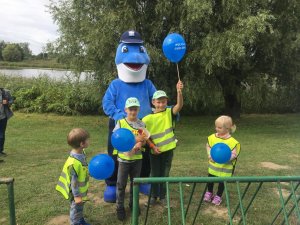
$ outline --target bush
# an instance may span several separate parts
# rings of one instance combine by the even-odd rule
[[[47,77],[31,78],[23,78],[17,77],[9,78],[6,76],[0,76],[0,83],[4,83],[5,88],[10,89],[15,99],[14,103],[12,107],[15,110],[19,110],[25,112],[50,113],[50,112],[64,115],[87,114],[95,114],[101,112],[101,94],[98,86],[94,80],[76,81],[67,80],[59,81],[54,80]]]
[[[2,56],[4,61],[16,62],[21,61],[22,61],[24,56],[21,47],[17,44],[7,44],[2,51]]]
[[[103,82],[99,82],[91,78],[81,81],[78,77],[67,80],[58,81],[42,76],[38,78],[27,78],[15,76],[8,76],[0,75],[0,85],[10,90],[15,98],[15,102],[12,106],[14,110],[19,110],[25,112],[50,113],[54,113],[66,115],[83,114],[103,114],[102,110],[101,101],[103,95],[107,87]],[[267,77],[251,77],[244,85],[244,89],[241,96],[242,102],[242,113],[289,113],[300,112],[300,81],[295,81],[289,84],[282,84]],[[192,79],[185,75],[184,82],[185,86],[184,93],[184,105],[182,114],[188,115],[205,114],[214,115],[221,114],[224,107],[224,102],[219,84],[213,77],[204,79],[200,77],[198,80]],[[171,87],[168,91],[171,97],[169,103],[174,104],[176,93],[171,93]]]

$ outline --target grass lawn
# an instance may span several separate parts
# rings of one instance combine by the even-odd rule
[[[7,132],[6,151],[8,155],[0,165],[0,177],[15,177],[15,198],[17,221],[19,225],[63,224],[69,212],[69,204],[62,196],[55,191],[55,186],[64,163],[68,155],[69,148],[66,143],[66,135],[72,127],[84,127],[91,133],[91,145],[87,151],[88,159],[99,152],[106,152],[107,118],[95,116],[75,116],[69,117],[46,114],[27,114],[17,113],[9,122]],[[240,120],[236,121],[237,131],[233,136],[241,142],[242,150],[238,161],[235,176],[300,175],[300,114],[290,114],[288,115],[242,115]],[[205,148],[206,139],[208,135],[214,132],[214,117],[182,117],[176,128],[176,135],[179,140],[179,144],[176,150],[171,172],[171,176],[207,176],[207,158]],[[90,200],[85,207],[86,218],[91,224],[96,225],[114,224],[119,223],[116,218],[114,204],[103,203],[103,196],[104,182],[91,179]],[[265,184],[262,189],[249,212],[248,219],[248,224],[268,224],[279,208],[279,197],[275,190],[276,184]],[[226,212],[225,202],[219,207],[213,207],[208,204],[204,204],[197,219],[196,224],[226,224]],[[180,224],[179,192],[178,186],[171,186],[172,214],[172,224]],[[6,186],[0,185],[0,225],[9,224]],[[167,218],[167,210],[158,206],[150,209],[149,224],[166,224]],[[203,190],[203,185],[198,185],[187,221],[191,221],[201,194]],[[230,196],[233,204],[237,203],[236,186],[230,185]],[[184,185],[185,197],[185,203],[192,186]],[[283,184],[285,192],[289,191],[287,184]],[[145,213],[142,207],[141,219],[144,218]],[[292,217],[291,224],[296,224],[296,220]],[[131,224],[129,219],[122,224]],[[251,193],[255,189],[254,185],[250,189]],[[145,201],[145,197],[141,197],[141,202]]]
[[[59,63],[58,63],[56,59],[28,59],[20,62],[16,62],[0,61],[0,68],[11,68],[11,69],[28,67],[31,68],[46,68],[65,69],[69,69],[66,65]]]

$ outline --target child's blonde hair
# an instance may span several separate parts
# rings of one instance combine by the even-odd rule
[[[231,134],[235,132],[236,130],[236,126],[237,125],[233,124],[232,118],[229,116],[221,115],[223,116],[219,116],[215,121],[215,124],[219,123],[222,124],[223,127],[228,130]]]

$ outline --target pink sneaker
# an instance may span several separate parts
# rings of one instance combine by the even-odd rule
[[[218,206],[219,205],[221,204],[222,200],[222,198],[217,195],[215,196],[214,197],[212,201],[213,204]]]
[[[204,196],[204,201],[207,202],[211,202],[213,198],[213,193],[207,191]]]

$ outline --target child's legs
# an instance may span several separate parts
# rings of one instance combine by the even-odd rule
[[[224,191],[224,182],[220,182],[218,187],[217,194],[219,197],[222,197],[222,195]]]
[[[171,168],[173,156],[173,150],[172,150],[165,152],[161,154],[161,172],[160,177],[169,177],[170,170]],[[166,185],[167,184],[163,183],[161,184],[160,185],[160,199],[164,199],[166,194]]]
[[[151,170],[151,177],[159,177],[161,173],[160,174],[161,168],[161,156],[159,155],[155,155],[151,154],[150,156]],[[156,197],[155,198],[159,197],[159,184],[155,183],[156,184],[152,184],[152,197]]]
[[[145,151],[142,151],[143,158],[142,161],[142,167],[140,175],[140,177],[149,177],[150,175],[151,168],[150,161],[150,149],[148,145],[145,146]]]
[[[214,183],[210,182],[208,183],[207,184],[207,188],[208,192],[214,193],[213,192]],[[216,177],[214,175],[210,174],[208,174],[208,177]]]
[[[132,206],[133,200],[133,179],[137,177],[141,177],[140,176],[142,165],[142,160],[138,160],[133,163],[129,163],[131,164],[130,172],[129,170],[130,180],[130,200],[129,205]]]
[[[116,193],[117,197],[116,204],[117,202],[117,208],[124,207],[125,190],[129,173],[130,167],[130,163],[119,162],[118,172],[117,181],[117,189]]]
[[[84,203],[78,204],[76,204],[74,200],[71,201],[70,212],[70,221],[71,225],[76,225],[80,224],[80,219],[83,218],[83,211]]]

